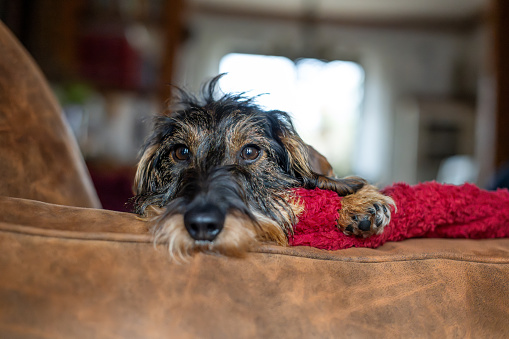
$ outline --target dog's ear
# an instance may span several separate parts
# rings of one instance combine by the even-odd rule
[[[311,189],[316,188],[331,190],[337,192],[339,196],[344,196],[355,193],[367,183],[364,179],[357,177],[335,178],[331,167],[326,158],[311,147],[304,143],[295,130],[290,120],[286,120],[280,127],[278,137],[287,153],[288,172],[302,182],[303,187]]]
[[[318,174],[323,175],[329,177],[335,177],[332,167],[325,156],[324,156],[311,146],[307,145],[309,159],[308,161],[312,171]]]
[[[318,175],[317,181],[318,181],[317,187],[324,189],[331,189],[336,191],[339,193],[337,187],[339,181],[342,185],[346,185],[353,193],[363,187],[367,183],[364,179],[357,177],[349,177],[341,179],[336,178],[332,167],[325,156],[309,145],[306,145],[308,152],[308,162],[312,172]],[[339,190],[343,190],[346,188],[342,187]]]
[[[134,194],[139,195],[156,191],[160,186],[162,179],[156,169],[165,153],[162,149],[164,142],[165,136],[171,134],[174,127],[174,123],[170,111],[162,115],[155,116],[153,122],[153,132],[148,138],[143,148],[140,160],[138,164],[133,187]]]
[[[154,169],[154,164],[157,151],[159,147],[159,144],[151,144],[146,146],[143,152],[137,167],[133,186],[132,190],[135,195],[139,195],[145,193],[150,190],[150,185],[153,181]]]

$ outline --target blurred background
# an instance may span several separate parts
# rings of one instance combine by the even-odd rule
[[[228,73],[219,82],[223,91],[261,95],[258,100],[266,108],[284,110],[290,112],[303,139],[329,158],[338,176],[357,174],[382,187],[396,181],[415,183],[432,180],[457,184],[472,182],[486,188],[507,186],[509,151],[509,61],[509,1],[500,0],[266,0],[0,0],[0,18],[14,33],[33,56],[50,82],[79,143],[104,207],[124,211],[129,197],[139,150],[150,129],[151,117],[163,110],[171,93],[170,83],[197,92],[203,82],[220,73]]]

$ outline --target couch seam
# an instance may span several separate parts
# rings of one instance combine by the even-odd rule
[[[49,238],[71,239],[76,240],[96,240],[116,242],[126,242],[147,243],[151,243],[151,234],[140,234],[109,232],[92,232],[74,231],[38,228],[32,226],[16,225],[11,227],[4,225],[0,222],[0,232],[5,232],[21,234],[31,236],[39,236]]]
[[[258,251],[253,253],[267,254],[287,256],[306,259],[313,260],[345,262],[367,264],[385,263],[398,262],[415,261],[438,260],[445,260],[465,262],[475,263],[482,264],[490,264],[505,265],[509,264],[509,259],[499,258],[494,261],[488,260],[483,261],[470,258],[463,258],[444,255],[437,256],[425,255],[421,257],[416,256],[407,258],[402,258],[400,259],[387,257],[387,260],[381,259],[376,260],[372,259],[362,259],[360,258],[356,259],[352,257],[331,258],[317,257],[319,256],[314,257],[302,255],[302,256],[289,253],[280,253],[268,251]]]
[[[85,236],[87,232],[46,229],[42,229],[30,226],[21,226],[9,227],[0,223],[0,232],[14,233],[29,236],[38,236],[48,238],[55,238],[75,240],[117,242],[132,243],[152,243],[150,234],[132,234],[108,232],[103,232],[87,233],[91,236]],[[285,256],[313,260],[340,262],[347,262],[365,264],[387,263],[434,260],[446,260],[486,264],[491,264],[504,265],[509,264],[509,259],[502,258],[483,260],[475,259],[470,257],[468,258],[455,257],[454,255],[445,255],[433,256],[425,254],[420,256],[416,255],[412,257],[400,258],[389,257],[377,259],[346,257],[338,257],[338,258],[301,255],[260,249],[251,251],[254,254],[263,254]],[[51,232],[60,234],[47,234]],[[119,239],[114,239],[117,234]]]

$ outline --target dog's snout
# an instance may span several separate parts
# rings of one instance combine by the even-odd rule
[[[188,211],[184,215],[184,223],[188,232],[193,239],[200,241],[213,241],[219,234],[223,228],[224,224],[225,216],[217,206],[210,204],[204,204],[206,205],[197,206]]]

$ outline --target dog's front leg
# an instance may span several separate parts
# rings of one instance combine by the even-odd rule
[[[391,209],[396,207],[394,202],[391,198],[380,193],[376,187],[366,184],[363,188],[352,194],[346,196],[342,198],[341,203],[342,207],[339,216],[337,226],[346,234],[360,236],[365,238],[375,234],[381,234],[385,226],[389,224],[391,217]]]

